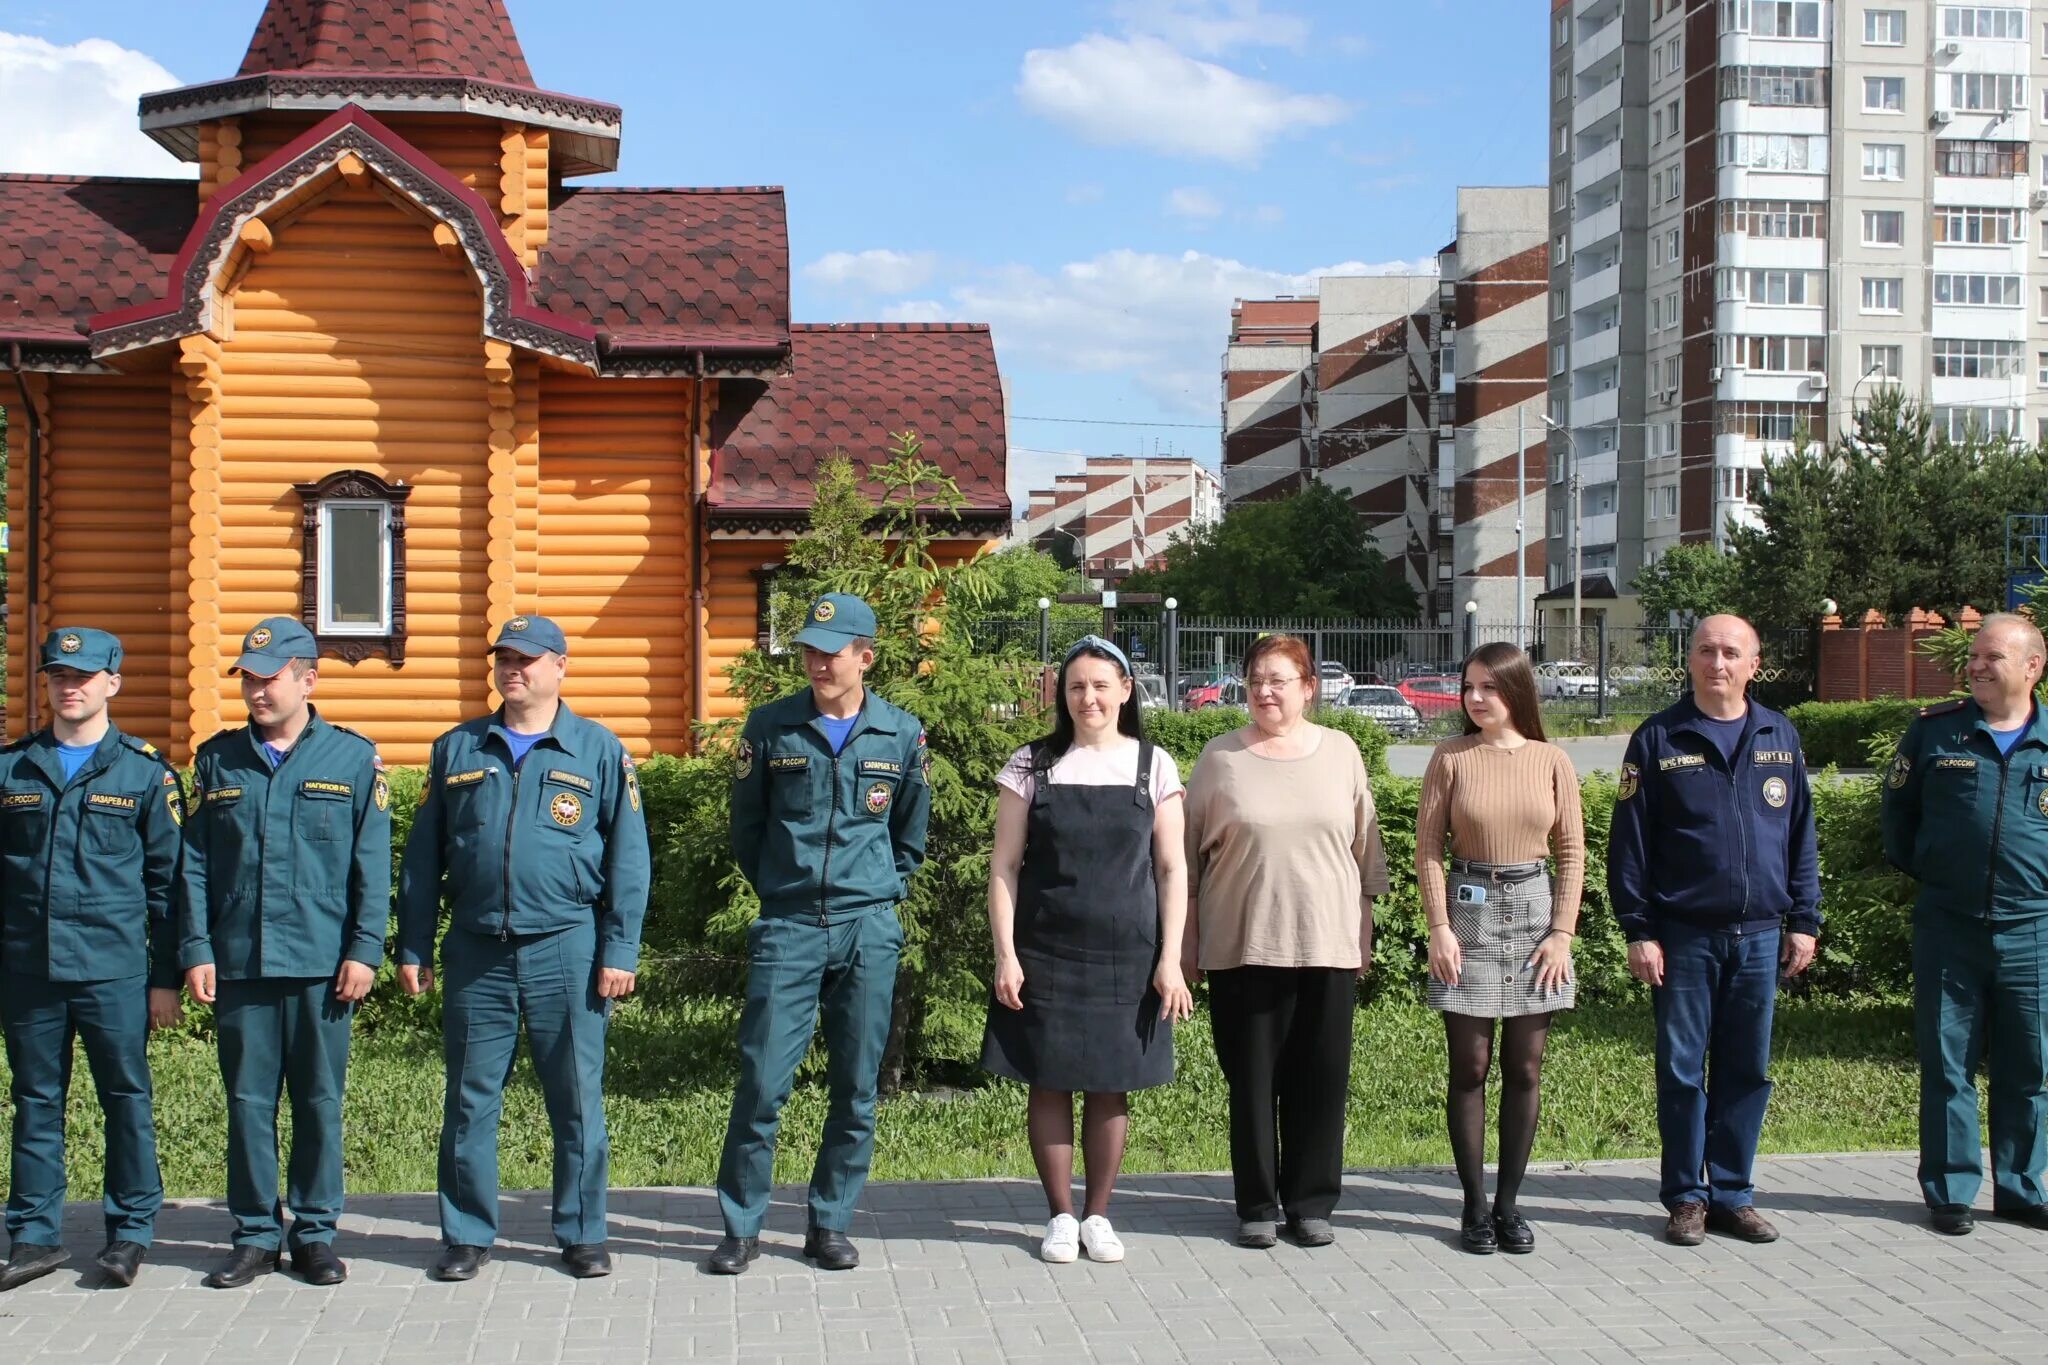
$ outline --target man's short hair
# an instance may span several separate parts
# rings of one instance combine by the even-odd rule
[[[2022,648],[2048,665],[2048,645],[2041,630],[2032,620],[2021,614],[2009,612],[1995,612],[1984,617],[1979,628],[1980,634],[1996,627],[2010,629],[2018,635],[2022,643]]]
[[[293,658],[288,661],[289,670],[294,678],[303,678],[306,674],[315,670],[317,666],[317,660],[310,658]]]

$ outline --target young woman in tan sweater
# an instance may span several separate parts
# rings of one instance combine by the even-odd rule
[[[1516,1205],[1540,1110],[1540,1073],[1551,1014],[1574,1003],[1571,963],[1584,871],[1584,834],[1578,779],[1565,752],[1546,741],[1530,662],[1513,644],[1493,643],[1476,649],[1463,668],[1464,735],[1438,745],[1426,772],[1417,820],[1417,877],[1429,929],[1429,1001],[1444,1014],[1449,1049],[1448,1128],[1464,1196],[1461,1244],[1476,1254],[1530,1252],[1536,1237]],[[1485,1082],[1499,1021],[1502,1079],[1498,1184],[1490,1215],[1484,1198]]]

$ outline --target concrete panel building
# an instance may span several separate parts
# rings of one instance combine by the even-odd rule
[[[1171,540],[1221,519],[1221,488],[1217,476],[1205,466],[1191,459],[1100,457],[1089,459],[1081,471],[1056,477],[1054,488],[1030,491],[1026,515],[1017,525],[1011,539],[1057,555],[1071,552],[1082,571],[1092,578],[1112,584],[1138,569],[1160,564]]]

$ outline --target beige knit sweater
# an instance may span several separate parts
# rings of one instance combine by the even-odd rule
[[[1577,927],[1585,864],[1583,817],[1578,780],[1568,756],[1556,745],[1533,740],[1512,751],[1486,745],[1477,734],[1448,740],[1437,747],[1426,770],[1418,808],[1416,846],[1418,884],[1429,923],[1446,921],[1446,856],[1485,864],[1517,864],[1555,858],[1553,922],[1565,930]]]

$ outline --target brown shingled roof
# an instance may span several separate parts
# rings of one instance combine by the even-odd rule
[[[472,76],[531,88],[534,80],[502,0],[269,0],[238,73],[243,76],[293,70],[403,72]]]
[[[790,286],[786,208],[780,187],[700,189],[589,188],[567,191],[550,208],[547,244],[536,272],[536,300],[549,310],[582,319],[601,329],[614,350],[679,347],[781,348],[788,344]]]
[[[8,225],[0,238],[0,340],[58,340],[82,344],[92,315],[146,301],[162,292],[167,271],[196,215],[196,181],[0,174],[0,222]]]
[[[990,330],[982,324],[840,324],[792,326],[793,376],[772,382],[723,381],[712,423],[715,469],[711,503],[722,514],[801,512],[811,504],[817,465],[837,451],[870,468],[886,461],[893,434],[912,428],[924,441],[924,457],[950,470],[973,512],[1009,514],[1004,402]]]

